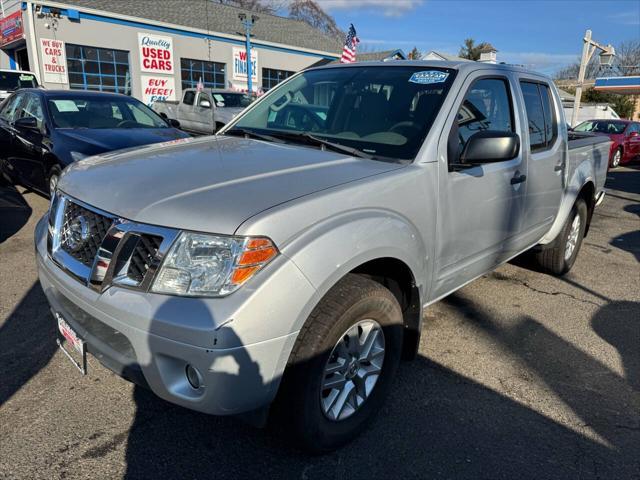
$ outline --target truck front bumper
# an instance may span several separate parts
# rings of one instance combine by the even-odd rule
[[[284,266],[272,275],[275,283],[269,287],[269,279],[251,294],[237,296],[235,306],[231,309],[233,295],[224,299],[184,298],[153,294],[114,286],[100,294],[79,282],[57,266],[46,253],[46,216],[36,227],[36,253],[40,282],[53,311],[61,315],[87,344],[87,351],[107,367],[124,378],[146,387],[165,400],[201,412],[217,415],[229,415],[251,411],[269,404],[273,399],[298,332],[290,331],[283,335],[279,333],[287,329],[287,324],[296,324],[296,318],[274,326],[274,338],[258,339],[251,332],[264,336],[264,322],[277,321],[287,307],[292,318],[297,316],[290,306],[279,305],[265,311],[264,296],[268,291],[295,282],[296,288],[291,303],[296,304],[304,293],[307,302],[316,292],[294,265]],[[201,380],[200,388],[194,388],[188,380],[186,372],[189,365],[197,370]],[[216,310],[219,305],[223,313],[217,315]],[[274,291],[271,298],[281,298]]]

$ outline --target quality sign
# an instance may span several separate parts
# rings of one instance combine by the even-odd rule
[[[152,35],[144,33],[138,33],[140,61],[140,67],[142,72],[146,72],[160,74],[174,74],[173,41],[171,37]]]
[[[22,15],[22,11],[18,11],[6,17],[0,18],[0,46],[5,46],[15,41],[23,39],[24,35]]]

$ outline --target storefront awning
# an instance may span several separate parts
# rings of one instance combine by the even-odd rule
[[[640,76],[629,76],[627,77],[612,77],[596,78],[594,88],[596,90],[611,93],[615,93],[631,95],[640,95]]]

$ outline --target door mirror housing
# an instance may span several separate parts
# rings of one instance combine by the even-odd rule
[[[461,166],[472,166],[487,163],[492,163],[505,161],[513,159],[519,154],[520,148],[520,140],[518,134],[510,132],[486,130],[477,132],[469,138],[460,156],[460,160]]]
[[[18,119],[14,123],[14,127],[21,129],[28,130],[32,130],[39,131],[38,123],[36,119],[32,117],[26,117]]]
[[[639,132],[635,131],[631,131],[633,132],[630,132],[629,137],[630,138],[638,137],[639,136]]]
[[[210,109],[211,107],[212,106],[210,101],[208,100],[203,100],[199,102],[199,105],[201,108]]]

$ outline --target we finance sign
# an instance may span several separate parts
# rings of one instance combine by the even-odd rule
[[[143,33],[138,33],[140,61],[140,67],[142,72],[166,74],[174,74],[174,68],[173,41],[171,37],[160,36]]]
[[[246,49],[242,48],[233,47],[233,79],[247,80],[248,70]],[[251,55],[252,81],[257,82],[258,60],[258,53],[255,49],[251,49]]]

